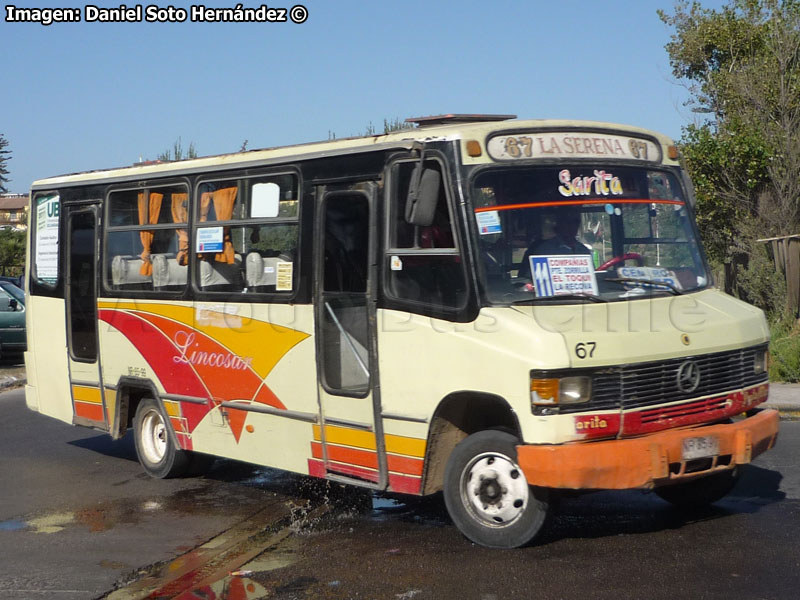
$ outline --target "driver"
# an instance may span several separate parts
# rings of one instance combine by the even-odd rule
[[[554,228],[555,234],[552,238],[543,241],[534,247],[530,254],[539,255],[591,254],[591,249],[576,238],[581,222],[581,216],[579,211],[571,208],[562,208],[555,215],[556,219]]]
[[[591,248],[579,241],[576,236],[581,223],[581,212],[571,207],[561,207],[555,215],[554,236],[538,243],[532,243],[525,252],[519,273],[519,277],[531,279],[529,260],[530,255],[558,255],[581,254],[592,254]]]

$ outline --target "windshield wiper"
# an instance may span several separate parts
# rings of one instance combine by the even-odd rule
[[[578,300],[586,300],[598,303],[606,303],[609,301],[597,295],[592,294],[572,293],[573,294],[568,294],[548,296],[541,296],[518,300],[512,302],[512,305],[516,305],[527,304],[542,301]]]
[[[632,278],[622,277],[624,278],[607,278],[602,281],[606,282],[623,283],[635,283],[653,286],[660,286],[668,289],[674,295],[681,295],[684,293],[669,282],[646,279]]]

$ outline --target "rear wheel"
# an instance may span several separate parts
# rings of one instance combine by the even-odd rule
[[[136,411],[134,420],[135,444],[139,461],[148,474],[156,478],[167,478],[176,477],[185,474],[190,464],[190,453],[181,450],[176,444],[168,423],[155,399],[145,397],[139,404]]]
[[[520,442],[515,436],[505,432],[492,430],[475,433],[458,444],[451,455],[446,468],[444,483],[444,500],[451,518],[462,533],[475,543],[492,548],[512,548],[522,546],[530,542],[543,527],[548,511],[548,504],[545,490],[530,486],[517,463],[516,445]]]
[[[727,495],[737,483],[740,477],[739,468],[733,469],[683,483],[659,487],[654,490],[658,496],[677,507],[685,509],[701,508],[712,504]]]

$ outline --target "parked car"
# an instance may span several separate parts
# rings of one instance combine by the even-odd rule
[[[17,276],[0,276],[0,282],[9,282],[13,284],[22,290],[24,288],[23,283],[23,275]]]
[[[7,281],[0,280],[0,355],[24,352],[27,348],[25,321],[25,296],[23,291],[15,285]]]

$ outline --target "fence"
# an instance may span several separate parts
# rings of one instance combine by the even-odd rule
[[[787,307],[795,317],[800,313],[800,234],[757,240],[765,243],[769,254],[775,265],[776,270],[783,275],[786,282],[787,292]]]

